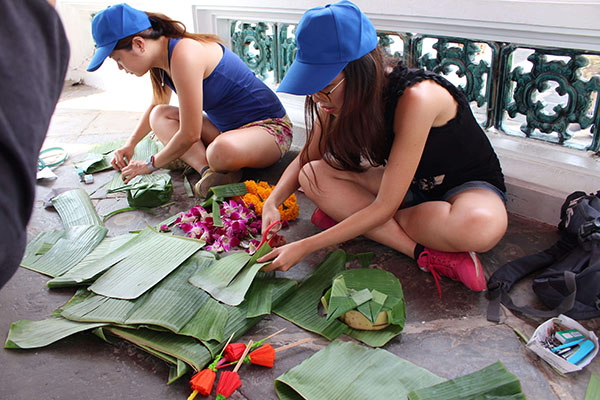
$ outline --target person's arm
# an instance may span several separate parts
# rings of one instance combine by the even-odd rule
[[[195,143],[201,140],[203,116],[203,80],[208,67],[208,57],[202,43],[192,40],[181,40],[173,51],[171,61],[171,71],[173,83],[177,89],[177,93],[179,100],[179,112],[180,120],[179,129],[161,151],[154,155],[154,167],[159,168],[180,157]],[[151,173],[144,161],[134,161],[122,170],[126,183],[136,176]]]
[[[272,192],[264,203],[262,211],[262,228],[263,232],[272,222],[280,219],[278,208],[299,186],[299,175],[303,166],[300,153],[298,154],[285,170],[275,186]],[[313,138],[310,144],[305,144],[305,146],[309,146],[308,151],[308,161],[316,160],[322,158],[321,152],[318,148],[318,145],[321,133],[321,128],[316,120],[313,129]]]
[[[201,140],[201,136],[203,120],[203,81],[209,65],[203,43],[192,40],[181,40],[175,48],[172,55],[171,64],[172,79],[178,91],[180,120],[179,129],[167,144],[154,158],[154,167],[160,167],[180,157],[195,143]]]
[[[317,250],[349,240],[367,232],[393,218],[401,204],[413,178],[422,154],[430,130],[436,117],[446,104],[429,91],[431,86],[425,85],[417,85],[408,89],[400,99],[396,108],[394,123],[394,129],[395,135],[390,154],[376,198],[369,206],[357,212],[330,228],[317,234],[275,249],[258,261],[263,262],[273,259],[273,263],[265,270],[273,270],[277,269],[285,271],[297,263],[307,255]]]

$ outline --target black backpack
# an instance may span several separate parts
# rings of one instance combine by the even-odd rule
[[[541,252],[512,261],[499,268],[488,280],[488,297],[490,301],[488,308],[488,321],[500,322],[500,302],[510,309],[533,317],[548,318],[563,314],[575,319],[587,319],[600,317],[600,190],[595,194],[589,194],[580,191],[569,194],[561,208],[561,217],[558,227],[561,238],[551,247]],[[551,311],[542,311],[530,306],[518,306],[513,303],[508,293],[517,281],[532,273],[541,270],[543,271],[533,279],[532,288],[540,300]]]

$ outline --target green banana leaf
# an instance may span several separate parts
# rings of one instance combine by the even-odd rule
[[[338,250],[328,254],[325,259],[311,274],[307,276],[298,289],[284,304],[274,308],[273,312],[285,319],[305,329],[320,334],[331,341],[344,333],[372,347],[379,347],[383,346],[402,331],[405,319],[405,310],[401,287],[398,280],[391,274],[384,271],[372,269],[358,269],[344,270],[346,262],[353,257],[342,250]],[[336,319],[329,319],[319,316],[319,306],[321,297],[331,284],[332,280],[343,272],[347,287],[359,291],[367,287],[371,290],[374,289],[388,295],[384,304],[388,306],[388,321],[393,324],[380,331],[363,331],[352,329],[345,324]]]
[[[224,305],[215,300],[203,291],[197,290],[205,294],[207,298],[203,305],[181,329],[179,334],[193,337],[201,341],[209,341],[214,340],[220,342],[223,337],[223,333],[227,322],[229,318],[229,311]]]
[[[592,372],[590,377],[590,381],[587,388],[585,400],[589,400],[600,399],[600,379],[596,373]]]
[[[353,400],[376,399],[405,399],[408,393],[415,389],[436,384],[445,380],[422,368],[381,349],[370,349],[351,342],[344,342],[336,340],[297,366],[286,372],[275,380],[275,388],[280,400]]]
[[[476,400],[483,399],[526,400],[521,390],[521,386],[519,380],[507,370],[501,362],[497,362],[473,373],[440,383],[430,387],[426,387],[411,391],[408,395],[408,400]]]
[[[203,257],[192,257],[151,290],[134,300],[117,299],[96,295],[92,295],[74,305],[69,304],[63,307],[61,315],[65,318],[75,321],[88,322],[103,322],[115,324],[134,325],[140,325],[144,324],[160,326],[176,333],[181,330],[210,297],[207,293],[191,285],[187,281],[197,268],[210,264],[211,260]]]
[[[134,150],[134,154],[131,160],[140,160],[145,161],[151,156],[157,153],[163,146],[150,138],[151,137],[147,136],[139,142],[136,146]],[[125,184],[122,179],[120,171],[117,171],[110,182],[107,187],[110,194],[110,190],[124,186]]]
[[[267,277],[275,278],[275,274],[274,271],[269,273],[264,273],[260,272],[258,273],[249,290],[246,299],[248,308],[247,317],[250,318],[262,315],[266,315],[271,313],[272,303],[272,296],[273,284]]]
[[[64,231],[62,237],[59,237],[54,244],[44,241],[41,245],[45,247],[46,251],[40,254],[39,250],[33,251],[37,244],[32,244],[31,248],[26,253],[21,263],[21,266],[52,277],[56,277],[64,274],[79,263],[99,245],[107,233],[107,229],[101,225],[75,225]],[[53,231],[47,239],[53,240],[59,236]],[[37,238],[33,241],[38,242]]]
[[[169,355],[182,361],[189,365],[196,371],[200,370],[211,361],[213,357],[206,347],[194,338],[189,337],[166,332],[160,332],[142,328],[138,329],[129,329],[112,326],[103,329],[113,335],[133,343],[139,346],[145,346],[162,353]]]
[[[94,145],[89,149],[88,154],[100,154],[105,155],[113,152],[121,147],[125,144],[125,140],[119,140],[110,142],[100,143]]]
[[[318,310],[320,299],[323,293],[331,284],[332,279],[344,269],[347,260],[346,253],[342,250],[337,250],[328,254],[323,262],[310,274],[303,280],[296,291],[282,304],[273,308],[274,313],[302,328],[321,335],[325,337],[329,340],[333,340],[340,335],[349,331],[349,327],[336,319],[330,321],[320,316]]]
[[[347,288],[343,275],[340,275],[333,279],[332,287],[328,304],[327,319],[332,319],[337,318],[349,311],[354,309],[372,299],[373,297],[368,289],[364,289],[360,291],[355,291]]]
[[[52,199],[52,204],[59,214],[65,229],[80,225],[95,225],[104,226],[100,217],[97,213],[88,194],[82,189],[75,189],[60,194]]]
[[[100,154],[88,153],[86,160],[74,164],[75,168],[79,168],[88,174],[92,174],[106,170],[112,169],[111,161],[112,157],[107,156]]]
[[[266,243],[258,249],[256,253],[252,256],[244,252],[238,252],[215,261],[212,265],[199,272],[190,278],[190,283],[206,291],[214,298],[225,304],[236,306],[243,302],[246,294],[259,270],[271,262],[261,263],[255,261],[272,250],[268,243]]]
[[[89,268],[104,260],[107,256],[132,239],[137,235],[133,234],[125,234],[114,237],[105,237],[96,248],[86,256],[76,265],[64,274],[54,278],[47,282],[47,287],[54,288],[76,286],[89,282],[85,278],[91,274],[87,272]]]
[[[135,299],[150,289],[163,279],[203,246],[203,241],[170,235],[165,235],[155,231],[148,227],[139,235],[137,239],[144,233],[147,238],[142,245],[136,247],[136,251],[130,253],[96,280],[88,289],[95,293],[108,297],[124,299]]]
[[[79,332],[96,328],[107,325],[103,323],[86,323],[74,322],[57,316],[53,316],[49,318],[41,321],[35,321],[21,320],[11,324],[7,340],[4,347],[8,349],[15,348],[28,349],[42,347],[46,346],[63,338]]]
[[[170,175],[165,173],[154,174],[140,175],[133,178],[130,182],[119,187],[109,189],[107,193],[122,192],[126,192],[128,203],[131,207],[144,208],[150,208],[159,206],[168,202],[171,198],[173,192],[172,181]]]

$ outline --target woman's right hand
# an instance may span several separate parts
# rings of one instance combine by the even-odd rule
[[[112,162],[113,168],[120,171],[129,164],[128,163],[133,158],[134,150],[135,146],[125,145],[114,152],[114,156]]]
[[[261,232],[264,236],[266,228],[274,221],[280,220],[280,214],[278,209],[268,201],[264,203],[262,211],[262,225]]]

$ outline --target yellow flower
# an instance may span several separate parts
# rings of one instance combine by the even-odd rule
[[[262,210],[264,203],[271,193],[273,189],[267,182],[261,181],[257,182],[250,180],[245,182],[248,193],[244,195],[242,199],[247,205],[252,204],[254,205],[256,214],[260,216],[262,215]],[[296,194],[291,194],[278,209],[280,212],[280,218],[283,220],[295,220],[299,214],[299,208],[297,203]]]

